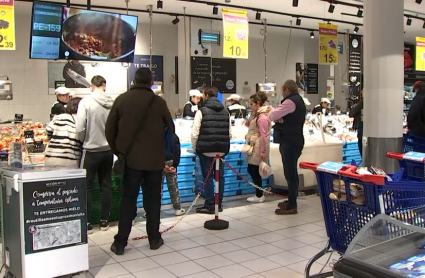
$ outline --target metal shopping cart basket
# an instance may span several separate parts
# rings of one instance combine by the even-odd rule
[[[340,254],[343,254],[353,239],[363,226],[379,213],[391,214],[395,212],[419,207],[425,204],[425,182],[408,181],[402,180],[404,169],[400,169],[396,174],[390,176],[393,181],[388,181],[384,176],[370,175],[362,175],[356,174],[357,167],[352,165],[345,165],[340,163],[330,162],[326,162],[321,164],[301,162],[300,168],[313,170],[316,173],[324,217],[326,229],[329,240],[327,246],[309,261],[306,267],[305,277],[310,278],[319,278],[332,276],[332,272],[310,275],[311,266],[321,257],[330,252],[336,251]],[[352,189],[352,185],[362,189],[362,195],[357,192],[357,196]],[[334,197],[332,200],[330,196]]]

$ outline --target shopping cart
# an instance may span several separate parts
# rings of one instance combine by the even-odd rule
[[[387,157],[395,159],[399,161],[400,167],[405,169],[403,176],[404,180],[405,179],[416,181],[425,181],[425,153],[422,153],[410,151],[411,152],[403,153],[405,154],[388,152]]]
[[[356,174],[357,167],[352,165],[345,165],[340,163],[328,162],[321,164],[301,162],[300,168],[313,170],[316,174],[320,194],[327,235],[329,239],[327,246],[309,261],[306,267],[305,277],[310,278],[319,278],[332,276],[332,272],[310,275],[310,270],[313,264],[320,258],[326,254],[335,251],[340,254],[344,254],[347,248],[360,229],[374,217],[380,213],[384,213],[388,215],[406,209],[412,209],[422,206],[425,202],[425,182],[420,182],[403,180],[404,169],[400,169],[396,174],[390,175],[393,181],[387,181],[385,177],[374,175],[362,175]],[[363,189],[363,198],[356,197],[350,188],[351,184],[360,185]],[[330,199],[331,193],[335,194],[338,198]],[[336,192],[344,192],[344,194]]]

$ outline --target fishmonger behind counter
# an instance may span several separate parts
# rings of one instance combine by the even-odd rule
[[[189,91],[189,96],[190,96],[189,100],[184,107],[183,112],[183,118],[190,117],[190,118],[194,118],[196,113],[199,110],[198,103],[199,105],[202,98],[202,94],[199,90],[195,89]]]
[[[228,108],[230,115],[235,117],[236,119],[241,118],[246,118],[247,114],[247,112],[246,107],[242,106],[240,103],[241,98],[240,96],[236,94],[232,94],[231,96],[227,98],[227,100],[230,104],[228,107]]]

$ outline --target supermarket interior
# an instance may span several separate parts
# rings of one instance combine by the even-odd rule
[[[12,278],[93,277],[104,278],[157,277],[204,278],[215,277],[360,278],[425,277],[425,45],[425,3],[420,0],[159,0],[0,0],[0,104],[1,262],[0,276]],[[48,163],[47,147],[62,138],[48,128],[68,108],[62,98],[89,98],[98,87],[93,80],[101,75],[106,81],[104,93],[113,100],[140,84],[133,84],[139,69],[150,69],[153,81],[150,89],[167,103],[180,143],[180,161],[175,182],[167,178],[163,183],[160,229],[164,243],[154,251],[148,235],[142,190],[137,198],[137,213],[124,254],[116,254],[111,247],[119,226],[125,177],[112,173],[112,197],[108,227],[102,221],[104,198],[101,181],[86,185],[86,167],[55,167]],[[192,149],[196,117],[207,110],[193,101],[209,86],[217,87],[220,103],[229,110],[230,150],[224,157],[224,201],[209,214],[197,213],[207,197],[203,155]],[[270,171],[266,175],[259,169],[261,186],[255,186],[250,168],[256,149],[247,138],[253,128],[259,135],[255,144],[271,139],[260,161]],[[264,133],[258,121],[261,116],[252,96],[261,91],[267,96],[269,133]],[[295,115],[301,113],[300,141],[289,144],[288,137],[294,136]],[[176,209],[171,182],[177,184],[182,208]],[[289,148],[299,148],[303,139],[301,155],[288,157]],[[287,95],[288,80],[296,84],[297,90]],[[291,208],[291,192],[297,192],[295,207]],[[295,178],[289,166],[291,161],[298,166]],[[225,224],[224,228],[211,227],[208,223]],[[271,117],[285,110],[284,117]],[[205,104],[211,97],[203,94]],[[60,105],[64,110],[54,112]]]

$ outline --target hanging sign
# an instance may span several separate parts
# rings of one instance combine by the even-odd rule
[[[319,64],[334,65],[338,65],[338,27],[339,26],[325,23],[319,23]]]
[[[15,27],[14,4],[14,0],[1,0],[0,3],[0,50],[16,50],[15,41]]]
[[[248,49],[249,27],[247,15],[246,11],[233,10],[227,9],[222,9],[223,19],[224,40],[223,47],[223,57],[244,59],[248,59]]]
[[[425,71],[425,38],[421,37],[416,37],[416,58],[415,67],[416,71]]]

